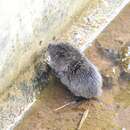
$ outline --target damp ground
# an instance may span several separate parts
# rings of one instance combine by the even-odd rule
[[[77,130],[78,126],[83,114],[86,109],[90,109],[88,115],[83,125],[82,126],[81,130],[130,130],[130,84],[129,80],[123,79],[120,78],[120,67],[119,67],[121,63],[115,64],[113,59],[107,57],[107,54],[103,53],[97,48],[97,44],[103,47],[99,49],[105,49],[103,48],[112,49],[116,51],[121,49],[122,46],[126,46],[127,43],[130,42],[130,3],[100,35],[93,43],[92,46],[85,50],[85,54],[99,69],[103,74],[105,78],[103,90],[103,95],[99,98],[99,102],[93,100],[89,101],[85,101],[77,104],[73,104],[66,107],[62,109],[55,111],[56,108],[60,107],[65,104],[72,101],[74,98],[72,94],[55,78],[51,78],[49,84],[42,91],[32,109],[29,111],[21,122],[14,130]]]

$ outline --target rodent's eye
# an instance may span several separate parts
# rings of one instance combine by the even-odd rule
[[[62,53],[61,52],[60,57],[64,57],[66,56]]]

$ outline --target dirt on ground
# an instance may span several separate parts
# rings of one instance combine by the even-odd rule
[[[32,109],[28,113],[23,120],[14,130],[76,130],[82,117],[84,112],[89,109],[89,111],[85,121],[82,126],[80,130],[130,130],[130,82],[127,80],[120,79],[120,74],[122,70],[120,70],[120,61],[115,64],[112,58],[116,55],[116,51],[120,51],[120,48],[126,45],[130,40],[130,3],[100,35],[94,42],[91,47],[86,50],[85,54],[100,70],[104,77],[103,95],[99,99],[99,101],[92,100],[88,101],[84,101],[80,103],[74,104],[69,105],[62,109],[55,111],[56,108],[60,107],[69,102],[73,101],[73,95],[56,79],[52,77],[48,85],[41,93],[35,104]],[[98,49],[104,49],[105,48],[115,50],[115,53],[110,58],[107,54],[107,52],[102,52]],[[98,48],[97,45],[101,45],[103,47]]]

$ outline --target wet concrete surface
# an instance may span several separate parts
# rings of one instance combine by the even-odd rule
[[[96,45],[97,42],[105,48],[114,49],[119,51],[121,47],[125,46],[130,40],[130,3],[120,14],[100,35],[91,46],[85,51],[85,55],[93,62],[106,77],[111,78],[110,84],[112,81],[111,87],[108,87],[109,83],[108,81],[103,87],[103,95],[98,99],[102,102],[92,101],[87,101],[76,104],[70,105],[58,111],[53,111],[57,108],[73,100],[73,96],[58,80],[53,77],[51,77],[48,85],[43,89],[36,102],[32,109],[28,113],[19,125],[14,130],[76,130],[83,114],[85,110],[89,108],[89,112],[87,117],[81,129],[82,130],[121,130],[125,129],[126,130],[130,130],[130,80],[125,80],[120,78],[120,70],[121,72],[120,66],[121,62],[114,64],[113,61],[100,53]]]

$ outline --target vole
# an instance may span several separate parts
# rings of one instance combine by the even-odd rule
[[[55,44],[49,44],[47,51],[48,53],[48,63],[49,65],[55,73],[56,77],[58,77],[63,84],[77,97],[82,97],[86,99],[88,99],[96,97],[101,95],[102,93],[102,79],[101,75],[96,66],[89,61],[84,55],[79,52],[79,50],[67,43],[57,43]]]

